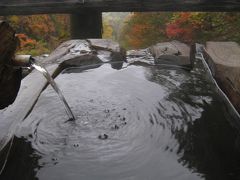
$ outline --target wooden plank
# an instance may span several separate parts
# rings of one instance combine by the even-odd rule
[[[97,38],[102,38],[102,14],[101,12],[93,11],[89,11],[84,13],[79,13],[71,14],[71,35],[72,39],[78,39]]]
[[[240,11],[240,4],[239,0],[49,0],[51,1],[45,0],[1,0],[0,5],[0,15],[10,15],[14,14],[18,15],[29,14],[52,13],[77,13],[90,10],[89,9],[98,11],[107,12],[115,11],[116,12],[149,11]]]

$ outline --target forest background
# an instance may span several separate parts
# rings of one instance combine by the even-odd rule
[[[194,42],[203,43],[207,41],[234,41],[240,43],[240,13],[214,12],[215,13],[195,12],[179,12],[175,13],[163,12],[154,12],[150,13],[103,13],[103,38],[114,39],[112,40],[119,42],[125,49],[133,49],[144,48],[159,42],[174,40],[178,40],[185,43],[190,44]],[[19,54],[29,54],[34,55],[48,54],[62,42],[70,39],[70,16],[65,14],[52,14],[50,15],[15,16],[0,17],[0,19],[8,21],[15,29],[20,40]]]

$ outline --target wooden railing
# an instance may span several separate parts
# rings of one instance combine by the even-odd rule
[[[25,14],[53,13],[74,13],[88,10],[90,9],[102,12],[108,12],[113,11],[117,12],[138,11],[240,11],[240,0],[0,0],[0,15]]]

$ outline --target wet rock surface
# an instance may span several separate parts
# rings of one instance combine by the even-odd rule
[[[44,61],[47,63],[57,63],[61,64],[63,61],[66,65],[68,60],[76,59],[80,59],[78,61],[78,65],[80,66],[83,59],[85,58],[92,59],[98,59],[99,62],[123,61],[125,61],[125,52],[119,45],[119,44],[111,40],[101,39],[90,39],[86,40],[71,40],[63,43],[51,53],[49,57],[47,57]],[[97,63],[95,62],[90,61],[89,64]],[[81,60],[82,55],[83,56],[85,57]],[[84,66],[87,63],[83,63]],[[77,65],[76,63],[75,61],[75,65]]]
[[[209,65],[214,77],[217,81],[222,90],[226,93],[229,98],[240,114],[240,48],[239,44],[238,44],[234,42],[207,42],[206,45],[205,57]]]
[[[191,66],[190,57],[190,50],[189,46],[185,44],[178,41],[170,41],[172,42],[167,42],[159,43],[150,47],[149,49],[153,56],[156,64],[168,64],[184,66]]]
[[[151,65],[166,65],[181,66],[185,68],[192,68],[192,64],[190,60],[190,47],[187,45],[183,43],[177,41],[174,41],[170,42],[162,42],[145,49],[131,50],[127,51],[127,62],[131,64],[143,64],[143,63]]]
[[[147,64],[154,65],[154,58],[149,49],[147,47],[147,49],[131,50],[127,51],[127,62],[131,64],[143,63]]]

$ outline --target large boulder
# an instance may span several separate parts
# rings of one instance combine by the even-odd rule
[[[239,113],[240,111],[240,45],[235,42],[207,42],[206,45],[205,54],[205,58],[207,61],[209,65],[214,77],[217,81],[222,90],[224,91],[238,111]]]
[[[103,39],[89,39],[85,40],[70,40],[63,43],[52,52],[49,57],[48,57],[44,59],[44,63],[58,63],[60,64],[64,62],[66,64],[68,60],[73,62],[74,61],[76,66],[77,65],[84,65],[103,62],[121,61],[125,61],[125,54],[126,54],[125,50],[120,47],[119,44],[111,40]],[[90,59],[89,63],[82,64],[84,60],[89,59]],[[83,55],[86,58],[82,58]],[[78,61],[76,60],[79,59]]]
[[[158,64],[168,64],[184,66],[191,66],[190,55],[190,50],[189,46],[185,44],[178,41],[170,41],[172,42],[167,42],[157,43],[157,44],[152,46],[149,48],[155,60],[155,63]]]
[[[127,58],[126,58],[128,63],[133,64],[148,64],[153,65],[154,63],[154,58],[151,53],[150,54],[149,48],[144,49],[132,50],[127,51]]]
[[[108,39],[89,39],[86,41],[88,41],[92,49],[96,50],[99,55],[97,56],[100,57],[104,62],[104,60],[106,61],[110,60],[111,61],[125,61],[126,57],[126,52],[118,43]]]

